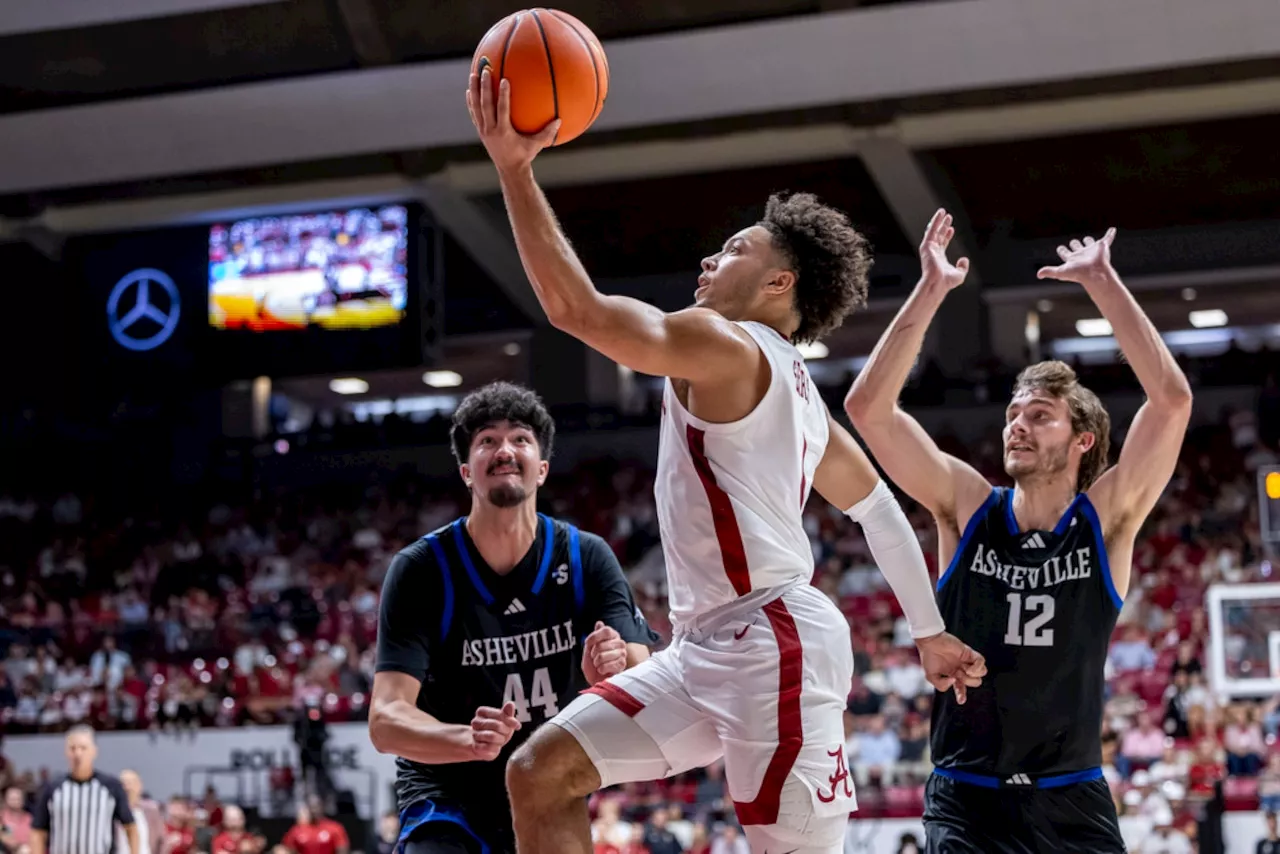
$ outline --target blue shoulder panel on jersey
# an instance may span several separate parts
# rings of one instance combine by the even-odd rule
[[[1109,564],[1109,558],[1106,548],[1101,524],[1095,508],[1088,496],[1082,493],[1079,507],[1087,519],[1094,532],[1095,543],[1107,591],[1114,604],[1119,611],[1123,606],[1123,598],[1118,594]]]
[[[554,553],[555,539],[555,529],[552,519],[542,514],[538,514],[543,523],[544,533],[544,543],[539,570],[532,588],[532,594],[538,595],[545,583]]]
[[[475,567],[465,541],[462,530],[463,520],[459,519],[452,526],[456,546],[466,571],[477,592],[488,607],[494,603],[494,598],[486,588]]]
[[[473,838],[479,847],[481,854],[489,854],[491,849],[487,842],[473,830],[465,817],[459,812],[440,808],[433,802],[429,800],[410,805],[400,815],[401,828],[394,854],[402,854],[406,843],[419,828],[427,824],[437,822],[446,822],[456,825]]]
[[[443,581],[444,592],[442,610],[440,639],[443,641],[447,636],[451,625],[454,603],[454,593],[452,581],[452,577],[444,551],[437,535],[431,534],[423,538],[431,548],[437,560]]]
[[[958,543],[950,563],[945,571],[940,577],[937,584],[937,590],[941,591],[956,568],[969,542],[977,528],[1001,495],[1001,490],[994,487],[985,502],[973,515],[968,522]]]
[[[1005,497],[1004,507],[1008,530],[1011,535],[1016,537],[1021,533],[1014,514],[1013,505],[1014,490],[1008,487],[1004,487],[999,490]]]
[[[568,525],[569,552],[576,609],[580,611],[583,606],[585,597],[579,532],[576,527]]]
[[[1085,493],[1077,493],[1077,494],[1055,527],[1053,533],[1059,536],[1063,535],[1067,530],[1078,508],[1085,497]]]

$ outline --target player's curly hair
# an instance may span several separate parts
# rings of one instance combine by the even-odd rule
[[[491,425],[504,420],[523,426],[532,431],[537,441],[541,458],[548,461],[551,457],[555,433],[555,423],[540,397],[531,390],[512,383],[500,381],[483,386],[467,395],[454,413],[450,430],[451,447],[456,460],[460,465],[468,462],[470,449],[476,434]]]
[[[793,336],[794,343],[815,342],[840,326],[846,316],[866,302],[869,273],[872,263],[869,243],[843,212],[821,203],[815,195],[808,193],[782,194],[769,197],[764,217],[758,224],[770,232],[775,247],[783,256],[796,274],[795,298],[800,324]]]

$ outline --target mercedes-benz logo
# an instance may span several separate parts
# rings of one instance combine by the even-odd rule
[[[160,346],[172,336],[180,317],[180,303],[178,289],[170,277],[161,270],[146,268],[133,271],[117,282],[110,294],[107,304],[108,325],[112,336],[122,347],[139,352],[148,351]],[[154,283],[167,294],[167,309],[153,302],[154,295],[151,288]]]

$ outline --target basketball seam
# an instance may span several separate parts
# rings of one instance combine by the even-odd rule
[[[516,12],[512,24],[506,36],[503,46],[498,72],[499,84],[505,75],[505,63],[513,37],[519,25],[521,17],[523,13]]]
[[[586,38],[573,23],[564,17],[556,10],[547,10],[557,19],[570,29],[582,42],[592,65],[595,84],[595,106],[588,125],[598,117],[603,105],[600,95],[600,71],[597,66],[595,54]]]
[[[553,121],[560,118],[558,103],[558,94],[555,71],[549,41],[537,10],[532,10],[531,14],[540,32],[548,64],[549,75],[552,88],[554,117]],[[558,138],[558,129],[552,141],[553,146]]]

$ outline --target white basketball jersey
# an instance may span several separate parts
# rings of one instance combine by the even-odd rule
[[[665,385],[655,490],[673,622],[682,623],[754,592],[811,579],[814,567],[811,545],[803,527],[802,511],[830,435],[827,412],[798,350],[774,328],[755,322],[738,324],[754,338],[769,362],[773,375],[765,395],[753,411],[735,423],[708,423],[692,415],[681,403],[669,379]]]

